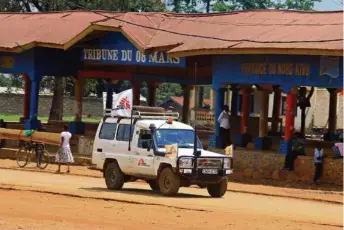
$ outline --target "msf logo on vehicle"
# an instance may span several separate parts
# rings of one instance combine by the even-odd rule
[[[140,159],[138,162],[138,166],[150,166],[148,165],[147,164],[144,160],[145,159]]]

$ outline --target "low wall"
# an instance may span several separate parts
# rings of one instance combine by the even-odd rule
[[[24,95],[18,94],[0,94],[0,114],[12,114],[19,115],[23,114],[23,101]],[[95,117],[103,116],[103,103],[102,99],[96,98],[83,98],[83,114],[88,114]],[[40,95],[39,98],[39,103],[38,112],[39,116],[49,116],[52,100],[52,96]],[[64,97],[64,116],[73,116],[74,114],[73,110],[74,106],[74,97]]]
[[[285,156],[278,154],[269,154],[257,152],[247,152],[243,150],[241,151],[236,151],[234,161],[234,174],[232,175],[234,179],[270,179],[286,181],[298,181],[310,183],[312,182],[314,173],[314,161],[313,157],[307,156],[299,156],[295,162],[295,167],[294,171],[289,171],[281,170],[284,165]],[[319,181],[321,183],[343,185],[343,160],[327,158],[324,161],[324,166],[323,175]]]

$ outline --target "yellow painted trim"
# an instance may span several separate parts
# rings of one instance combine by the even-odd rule
[[[141,53],[145,53],[145,49],[136,41],[132,38],[131,38],[129,34],[127,33],[121,28],[114,27],[102,25],[98,25],[94,24],[95,30],[104,31],[119,32],[123,34]]]
[[[54,44],[48,43],[42,43],[38,42],[40,43],[35,43],[35,45],[33,46],[37,47],[41,47],[52,48],[59,49],[63,49],[63,45]]]
[[[75,44],[81,40],[94,31],[95,30],[91,27],[93,26],[90,26],[88,27],[79,34],[77,35],[73,38],[67,42],[63,45],[63,49],[66,50],[70,48]]]
[[[123,30],[121,30],[121,33],[135,46],[140,52],[144,54],[146,52],[144,48],[140,45],[139,44],[139,43],[130,37],[129,34],[128,34]]]
[[[145,51],[144,47],[143,47],[136,41],[132,38],[131,38],[129,34],[125,32],[122,28],[108,26],[102,25],[93,24],[92,27],[96,28],[95,29],[95,30],[104,31],[115,32],[119,32],[123,34],[141,53],[144,53]]]
[[[121,32],[121,29],[116,27],[107,26],[95,24],[92,24],[91,27],[95,29],[94,30],[102,31],[117,32]]]
[[[184,57],[189,56],[210,55],[233,54],[274,54],[295,55],[314,55],[318,56],[322,55],[329,56],[343,56],[343,50],[337,50],[315,49],[293,49],[271,48],[241,48],[243,49],[237,48],[231,48],[227,49],[222,49],[202,50],[182,51],[172,52],[168,52],[169,57]]]

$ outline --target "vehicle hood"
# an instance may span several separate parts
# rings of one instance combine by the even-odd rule
[[[179,148],[178,151],[178,157],[183,156],[193,156],[194,150],[193,148]],[[201,157],[225,157],[225,155],[223,154],[216,153],[204,150],[201,150]],[[158,149],[163,151],[166,149]]]

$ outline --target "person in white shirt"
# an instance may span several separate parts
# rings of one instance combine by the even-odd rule
[[[68,127],[66,126],[64,126],[64,130],[61,134],[61,139],[60,148],[57,154],[55,160],[57,164],[58,162],[58,169],[56,172],[56,173],[60,173],[61,164],[67,164],[68,168],[66,173],[70,173],[70,164],[75,162],[74,161],[70,147],[70,140],[72,136],[72,134],[68,131]]]
[[[220,135],[222,138],[222,146],[224,150],[226,147],[231,145],[230,130],[230,120],[229,109],[228,105],[224,105],[224,109],[218,118],[217,122],[218,121],[220,125]]]
[[[318,145],[315,149],[314,156],[314,160],[315,170],[313,182],[315,184],[317,184],[318,179],[321,177],[323,168],[323,151],[322,147],[318,144]]]

